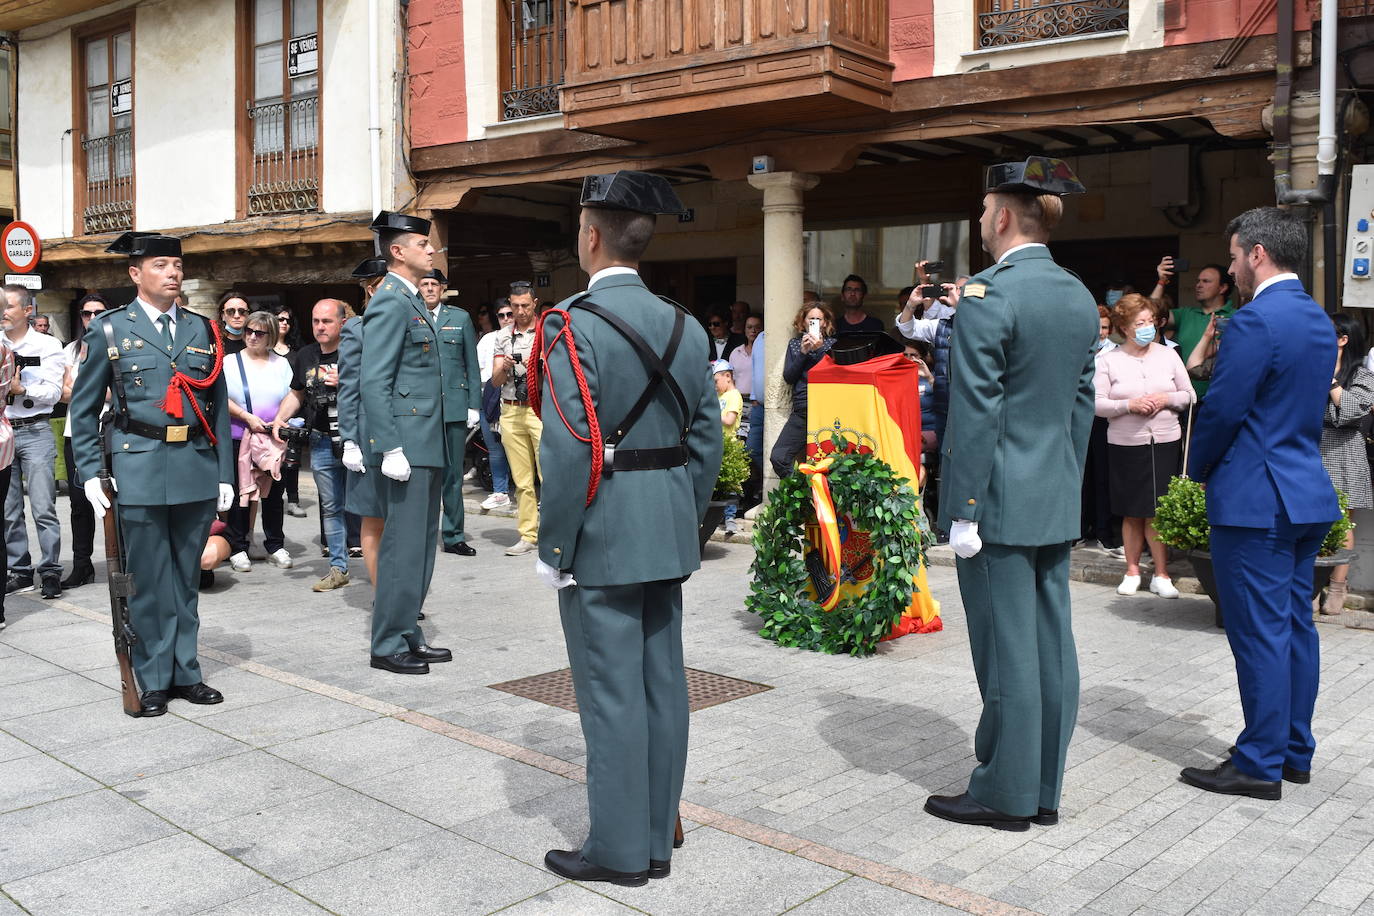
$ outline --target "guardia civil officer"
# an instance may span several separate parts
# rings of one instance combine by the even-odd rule
[[[983,247],[997,262],[965,284],[952,339],[949,410],[944,440],[939,526],[950,531],[975,670],[985,707],[974,739],[977,764],[964,794],[928,798],[925,810],[946,820],[1013,830],[1056,823],[1066,753],[1077,715],[1079,676],[1070,619],[1069,572],[1070,543],[1080,533],[1079,493],[1095,399],[1093,348],[1097,338],[1096,301],[1077,277],[1054,263],[1045,244],[1062,215],[1061,195],[1084,190],[1063,161],[1034,156],[1025,162],[991,167],[980,222]]]
[[[85,335],[86,355],[73,389],[69,418],[78,473],[97,519],[111,507],[96,476],[104,465],[99,419],[111,392],[110,470],[117,493],[117,516],[136,593],[127,600],[136,640],[131,650],[144,717],[164,714],[169,697],[203,705],[223,702],[222,694],[204,683],[197,656],[199,561],[216,509],[227,510],[234,497],[234,473],[226,390],[221,370],[222,346],[209,320],[176,305],[184,275],[179,238],[133,231],[122,236],[106,250],[129,257],[129,274],[138,295],[131,304],[96,316]]]
[[[468,431],[478,426],[481,403],[481,378],[476,352],[476,332],[466,310],[442,301],[448,278],[435,268],[419,281],[419,293],[437,329],[444,390],[444,426],[447,455],[443,483],[442,543],[444,552],[475,557],[476,550],[469,545],[464,527],[465,514],[462,493],[463,467]]]
[[[376,584],[377,555],[383,526],[383,512],[379,489],[380,473],[368,475],[363,451],[359,444],[367,442],[366,419],[361,396],[362,317],[353,315],[344,324],[341,331],[338,356],[339,362],[338,396],[339,430],[342,443],[342,462],[348,472],[345,505],[346,511],[360,518],[360,540],[370,580]],[[386,259],[379,257],[364,259],[353,272],[352,277],[361,281],[368,299],[388,274]]]
[[[435,559],[445,452],[443,421],[443,384],[435,324],[419,296],[417,284],[432,268],[433,248],[429,241],[430,222],[414,216],[381,211],[373,223],[389,272],[364,311],[360,386],[367,420],[367,443],[363,450],[369,475],[375,472],[383,516],[374,599],[371,654],[371,667],[404,674],[427,674],[428,663],[451,661],[451,651],[427,645],[418,621],[431,581]]]
[[[636,267],[653,233],[656,214],[681,212],[682,206],[664,178],[625,171],[585,179],[577,247],[581,268],[591,276],[587,292],[564,301],[545,321],[538,342],[545,355],[534,392],[558,408],[545,410],[539,463],[544,470],[537,570],[556,589],[586,744],[590,829],[581,849],[548,851],[545,864],[564,878],[635,886],[668,875],[687,752],[688,704],[681,643],[682,581],[700,566],[698,529],[719,469],[722,445],[717,397],[707,369],[708,340],[699,323],[646,289]],[[583,441],[595,417],[604,441]],[[573,360],[565,338],[570,328],[580,360]],[[579,374],[590,395],[585,401],[579,391]]]

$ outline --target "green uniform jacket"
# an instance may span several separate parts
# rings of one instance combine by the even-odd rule
[[[690,410],[687,467],[619,472],[603,478],[593,504],[586,506],[590,463],[590,445],[573,437],[554,406],[555,396],[563,417],[582,435],[589,429],[565,345],[551,353],[541,384],[543,428],[539,452],[542,475],[539,545],[540,558],[551,567],[572,572],[579,585],[594,587],[679,579],[700,568],[699,527],[718,475],[723,446],[718,400],[709,370],[707,338],[699,323],[689,319],[669,369],[685,395]],[[607,322],[583,309],[570,310],[577,349],[604,436],[627,415],[648,382],[648,374],[632,346]],[[591,289],[591,300],[622,317],[662,356],[671,333],[676,310],[648,291],[637,275],[619,274],[602,278]],[[671,447],[681,441],[681,412],[666,386],[660,385],[658,394],[619,447],[631,449]],[[545,321],[544,353],[563,321],[556,316]]]
[[[438,312],[437,328],[443,378],[444,410],[444,423],[466,425],[468,410],[481,410],[481,381],[476,349],[476,333],[468,313],[460,307],[442,304]]]
[[[367,441],[365,415],[362,406],[361,384],[362,336],[362,318],[354,315],[343,324],[338,347],[338,377],[337,398],[339,433],[342,441],[351,441],[362,449]]]
[[[367,306],[364,316],[361,380],[362,402],[368,425],[368,444],[361,443],[368,465],[380,466],[385,451],[401,446],[411,466],[436,468],[444,466],[443,403],[443,384],[436,330],[419,296],[411,293],[397,276],[390,273]]]
[[[158,406],[173,375],[178,370],[193,378],[206,378],[213,368],[215,343],[207,319],[184,309],[178,309],[174,342],[169,354],[158,329],[150,320],[138,302],[106,312],[92,321],[85,338],[87,353],[74,386],[69,414],[78,473],[82,482],[96,476],[102,465],[99,420],[115,371],[121,375],[130,419],[157,426],[200,424],[188,400],[183,399],[183,419],[174,419]],[[211,387],[194,393],[219,442],[213,446],[204,434],[186,442],[170,443],[115,429],[112,436],[113,471],[118,487],[117,500],[124,505],[162,506],[218,499],[218,483],[234,484],[235,477],[226,388],[222,373]],[[112,355],[102,325],[110,324],[116,344]]]
[[[1073,540],[1081,534],[1080,507],[1082,476],[1095,402],[1093,346],[1097,338],[1098,314],[1094,298],[1077,277],[1055,264],[1044,245],[1016,252],[967,281],[954,323],[949,374],[949,413],[944,440],[939,523],[947,531],[954,520],[977,521],[982,541],[1011,546],[1047,545]]]

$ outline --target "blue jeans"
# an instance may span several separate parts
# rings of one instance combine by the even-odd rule
[[[510,493],[510,474],[508,461],[503,446],[491,429],[485,413],[480,414],[480,423],[483,438],[489,453],[489,463],[492,476],[494,493]]]
[[[311,432],[311,467],[317,489],[320,513],[323,525],[326,545],[329,549],[331,566],[344,572],[348,572],[348,555],[344,514],[347,476],[346,471],[340,460],[334,455],[331,439],[317,432]]]
[[[746,442],[746,451],[752,464],[761,467],[763,459],[764,419],[764,408],[761,403],[749,406],[749,427]]]
[[[61,531],[55,505],[56,486],[55,475],[56,445],[52,427],[45,421],[14,429],[15,460],[5,503],[5,540],[10,573],[32,577],[34,569],[30,553],[24,506],[24,494],[26,490],[37,530],[42,557],[37,571],[39,575],[60,575],[62,570],[59,558]]]

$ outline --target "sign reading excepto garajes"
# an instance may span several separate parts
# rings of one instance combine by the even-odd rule
[[[15,221],[8,224],[3,231],[3,238],[0,244],[0,255],[11,270],[20,273],[30,273],[37,265],[41,252],[41,240],[33,227],[23,221]]]
[[[318,41],[316,33],[290,39],[288,43],[288,75],[293,78],[315,73],[318,69]]]
[[[132,87],[132,79],[126,79],[111,83],[110,100],[111,114],[115,116],[130,114],[133,106]]]

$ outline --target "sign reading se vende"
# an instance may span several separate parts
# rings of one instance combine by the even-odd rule
[[[18,273],[29,273],[37,266],[41,253],[41,240],[33,227],[23,221],[15,221],[8,224],[3,231],[3,238],[0,242],[0,254],[9,268]]]

